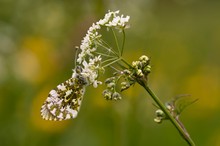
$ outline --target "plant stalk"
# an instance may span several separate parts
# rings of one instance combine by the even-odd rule
[[[139,82],[141,86],[143,86],[148,93],[149,93],[152,98],[163,112],[166,114],[168,118],[175,127],[179,132],[180,134],[183,138],[189,145],[190,146],[195,146],[195,144],[181,122],[180,121],[175,119],[171,114],[164,104],[161,101],[155,94],[147,85],[147,80],[140,80],[142,81],[141,83]]]

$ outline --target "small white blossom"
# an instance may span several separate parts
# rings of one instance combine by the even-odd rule
[[[124,15],[118,16],[116,15],[120,12],[118,11],[114,11],[116,12],[110,12],[107,14],[106,15],[104,19],[99,21],[97,24],[102,25],[109,27],[124,28],[122,29],[127,28],[126,25],[127,27],[126,23],[127,24],[130,18],[130,16],[128,16],[124,17]]]

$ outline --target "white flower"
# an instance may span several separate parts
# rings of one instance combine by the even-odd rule
[[[127,28],[126,25],[127,27],[126,23],[128,23],[130,17],[128,16],[124,17],[124,15],[118,16],[119,12],[120,11],[111,12],[110,10],[105,16],[102,20],[101,18],[98,22],[92,24],[92,25],[88,30],[86,35],[83,39],[79,48],[81,51],[79,55],[78,56],[77,61],[80,65],[86,57],[87,56],[93,56],[93,52],[96,51],[96,48],[94,48],[95,45],[102,36],[98,33],[98,30],[101,29],[101,26],[106,26],[107,28],[110,27],[114,27],[118,29],[123,29]]]
[[[83,65],[81,74],[86,78],[88,79],[89,83],[90,84],[91,84],[95,87],[99,86],[97,85],[102,83],[101,81],[97,81],[98,75],[98,71],[100,67],[100,63],[102,58],[101,58],[100,54],[99,56],[95,56],[94,58],[88,60],[90,61],[88,63],[85,59],[82,63],[82,65]]]
[[[102,55],[96,56],[95,51],[97,51],[98,47],[102,45],[98,44],[100,43],[102,35],[98,32],[103,26],[108,27],[106,28],[113,27],[122,30],[126,28],[128,22],[130,17],[128,16],[124,17],[124,15],[119,16],[119,11],[112,12],[110,11],[106,14],[105,14],[104,18],[99,20],[98,22],[92,24],[92,26],[88,29],[87,33],[81,42],[81,44],[78,48],[80,49],[80,53],[78,55],[77,61],[78,65],[82,67],[82,71],[81,74],[87,79],[88,79],[90,86],[91,84],[95,87],[102,83],[101,82],[97,80],[98,76],[99,70],[103,68],[99,65],[101,65]],[[74,77],[76,73],[74,71],[72,76]]]
[[[118,16],[116,15],[120,12],[118,11],[114,12],[110,12],[109,15],[111,14],[113,18],[110,20],[110,17],[108,17],[109,22],[108,23],[106,22],[102,25],[109,27],[123,28],[123,29],[128,27],[124,27],[128,25],[125,24],[128,23],[128,22],[130,18],[130,16],[128,16],[124,17],[124,15]]]

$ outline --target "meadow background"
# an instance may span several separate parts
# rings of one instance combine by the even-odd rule
[[[141,146],[145,145],[156,146],[162,145],[177,146],[187,146],[186,142],[182,139],[175,128],[168,121],[158,125],[153,121],[156,108],[146,92],[140,86],[136,85],[123,93],[123,99],[117,102],[105,100],[100,93],[105,88],[101,86],[96,89],[88,87],[80,112],[77,119],[59,122],[45,121],[41,119],[40,108],[50,90],[70,77],[74,66],[75,46],[79,46],[82,39],[90,25],[102,18],[108,10],[120,10],[122,14],[131,16],[130,22],[131,26],[126,32],[126,42],[124,56],[130,62],[137,59],[143,54],[151,57],[152,72],[149,77],[149,85],[164,102],[179,94],[190,94],[192,98],[200,100],[187,108],[182,114],[181,119],[198,146],[220,146],[220,140],[220,58],[220,1],[216,0],[122,0],[79,0],[50,0],[46,1],[40,0],[0,0],[0,127],[0,146],[127,146]]]

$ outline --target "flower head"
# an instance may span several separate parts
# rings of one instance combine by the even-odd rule
[[[118,17],[119,11],[114,11],[116,12],[109,11],[105,16],[104,18],[99,20],[98,22],[92,24],[92,25],[88,30],[86,35],[83,39],[80,46],[78,47],[80,51],[78,55],[77,62],[82,68],[82,72],[81,74],[88,78],[89,83],[93,85],[95,87],[102,82],[97,80],[98,76],[99,70],[102,69],[101,63],[103,54],[97,56],[97,48],[101,46],[100,43],[102,40],[102,35],[98,32],[102,27],[106,27],[108,28],[113,27],[117,29],[125,29],[129,20],[129,16],[124,17],[123,15],[119,16]]]

